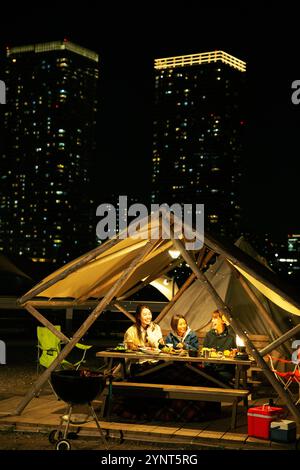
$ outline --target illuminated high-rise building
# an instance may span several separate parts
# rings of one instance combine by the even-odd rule
[[[299,233],[297,234],[288,234],[288,238],[287,243],[288,252],[290,252],[296,254],[299,258],[300,250],[300,235]]]
[[[95,228],[91,221],[91,208],[90,181],[96,148],[96,126],[98,71],[98,54],[68,41],[59,41],[8,48],[5,81],[7,88],[7,100],[4,117],[4,149],[0,158],[0,247],[7,252],[26,256],[35,261],[64,262],[79,254],[87,251],[95,242]]]
[[[244,96],[246,63],[222,51],[212,52],[165,58],[155,60],[155,105],[152,185],[152,203],[204,203],[206,228],[210,231],[218,233],[230,238],[240,235],[240,217],[241,213],[240,186],[242,171],[241,159],[243,148],[243,132],[245,123]]]

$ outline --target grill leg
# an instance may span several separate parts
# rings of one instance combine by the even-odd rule
[[[90,410],[100,434],[102,440],[106,450],[108,450],[108,447],[106,439],[104,435],[98,419],[94,409],[90,402],[88,403]]]
[[[67,414],[68,418],[65,426],[63,437],[63,439],[66,439],[67,438],[70,422],[71,417],[72,413],[72,405],[70,405],[67,410]]]

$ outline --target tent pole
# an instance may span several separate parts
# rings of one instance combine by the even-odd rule
[[[205,268],[210,261],[213,257],[214,255],[215,257],[215,252],[211,250],[210,250],[203,261],[203,262],[200,263],[199,266],[201,269]]]
[[[133,315],[126,310],[118,301],[114,301],[113,304],[119,311],[126,315],[129,319],[135,323],[136,320],[135,319],[134,315]]]
[[[26,302],[28,302],[32,306],[42,308],[50,308],[59,309],[72,308],[76,306],[76,302],[74,300],[70,301],[62,301],[46,300],[42,300],[32,299]]]
[[[159,240],[150,240],[141,251],[134,259],[129,266],[123,273],[115,284],[111,288],[105,296],[99,303],[96,308],[92,311],[88,317],[79,328],[67,345],[63,348],[59,354],[51,364],[38,379],[33,385],[32,389],[25,395],[19,404],[16,409],[15,414],[20,414],[36,394],[36,392],[40,390],[43,385],[49,378],[53,370],[60,364],[62,360],[66,358],[75,345],[75,344],[79,342],[82,337],[116,295],[123,285],[125,284],[144,257],[150,253]]]
[[[278,327],[267,310],[265,308],[251,288],[243,277],[236,269],[233,265],[226,260],[227,265],[229,265],[235,276],[243,288],[246,293],[253,302],[261,314],[263,318],[269,326],[278,337],[281,337],[283,333]],[[287,345],[283,345],[285,353],[291,354],[291,349]]]
[[[66,269],[65,269],[56,276],[45,283],[39,284],[36,288],[32,290],[27,294],[20,298],[18,301],[19,304],[23,304],[30,299],[31,299],[57,282],[63,279],[73,272],[98,256],[103,252],[120,242],[120,239],[110,239],[105,243],[89,252],[86,256],[80,257],[78,261],[73,264]]]
[[[66,336],[60,331],[55,328],[54,325],[50,322],[39,312],[31,305],[28,303],[29,304],[25,304],[24,308],[41,323],[46,327],[56,336],[64,343],[69,343],[70,339]]]
[[[265,349],[260,350],[260,355],[264,356],[268,354],[279,346],[284,342],[292,337],[297,333],[300,331],[300,323],[284,334],[279,338],[278,338],[264,348]]]
[[[298,422],[300,422],[300,410],[295,405],[289,395],[277,380],[265,361],[241,327],[239,323],[232,315],[232,313],[227,305],[223,301],[212,285],[199,268],[185,248],[182,242],[177,239],[173,239],[174,243],[180,251],[183,257],[197,277],[203,284],[214,300],[218,309],[223,313],[225,317],[231,324],[234,330],[245,342],[257,363],[262,369],[262,370],[273,387],[280,397],[286,404],[290,411]]]

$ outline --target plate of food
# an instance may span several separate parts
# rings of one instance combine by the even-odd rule
[[[161,350],[157,348],[145,347],[141,347],[140,346],[139,351],[145,354],[154,355],[161,353]]]
[[[126,353],[131,353],[135,352],[135,351],[128,349],[122,348],[124,349],[120,348],[116,347],[117,348],[106,348],[105,351],[108,352],[117,352],[121,353],[119,352]]]
[[[166,346],[162,348],[161,352],[165,354],[176,355],[182,355],[186,352],[181,349],[175,349],[172,347]]]

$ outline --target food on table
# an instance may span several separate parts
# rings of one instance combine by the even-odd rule
[[[185,351],[181,349],[176,349],[170,346],[164,346],[161,350],[161,352],[166,354],[181,355],[186,355],[186,351]]]
[[[210,357],[213,358],[219,357],[218,352],[214,351],[211,351],[210,353]]]

